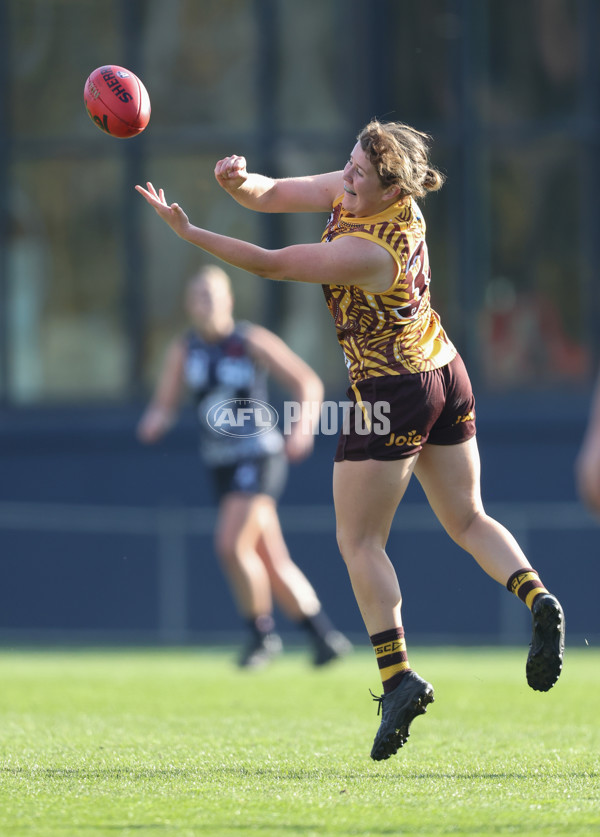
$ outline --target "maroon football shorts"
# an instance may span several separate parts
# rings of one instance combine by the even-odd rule
[[[455,445],[475,436],[475,402],[469,377],[461,357],[457,355],[449,364],[441,368],[422,373],[368,378],[350,387],[346,393],[351,404],[346,414],[343,428],[339,437],[334,461],[353,460],[392,460],[411,456],[419,452],[425,443],[439,445]]]

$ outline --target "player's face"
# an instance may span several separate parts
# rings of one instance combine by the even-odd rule
[[[358,142],[352,152],[343,172],[344,195],[343,200],[343,208],[356,217],[364,217],[374,215],[382,211],[397,199],[396,195],[390,193],[390,188],[383,188],[375,169]]]
[[[223,326],[228,326],[231,318],[233,304],[231,292],[227,283],[219,279],[209,278],[199,278],[191,281],[187,290],[186,302],[189,315],[194,325],[202,331],[219,331]]]

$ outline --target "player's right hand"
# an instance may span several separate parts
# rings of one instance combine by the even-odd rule
[[[162,187],[157,191],[151,182],[147,182],[147,189],[136,184],[135,188],[155,210],[159,216],[170,226],[177,235],[183,238],[190,227],[189,219],[181,207],[177,203],[168,204]]]
[[[159,406],[150,406],[146,411],[140,420],[136,429],[137,439],[145,444],[154,444],[164,435],[173,423],[173,417],[171,412]]]
[[[228,192],[232,192],[239,188],[246,180],[248,176],[246,168],[246,158],[237,155],[233,155],[218,161],[215,167],[215,177],[218,183]]]

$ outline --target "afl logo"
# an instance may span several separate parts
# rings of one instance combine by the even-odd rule
[[[234,399],[221,401],[210,408],[206,416],[206,421],[211,428],[220,434],[231,437],[244,438],[265,434],[276,427],[280,418],[275,408],[266,402],[256,399]]]

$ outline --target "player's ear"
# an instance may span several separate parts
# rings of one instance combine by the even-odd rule
[[[402,190],[400,185],[394,184],[384,191],[383,198],[385,200],[395,200],[399,199]]]

